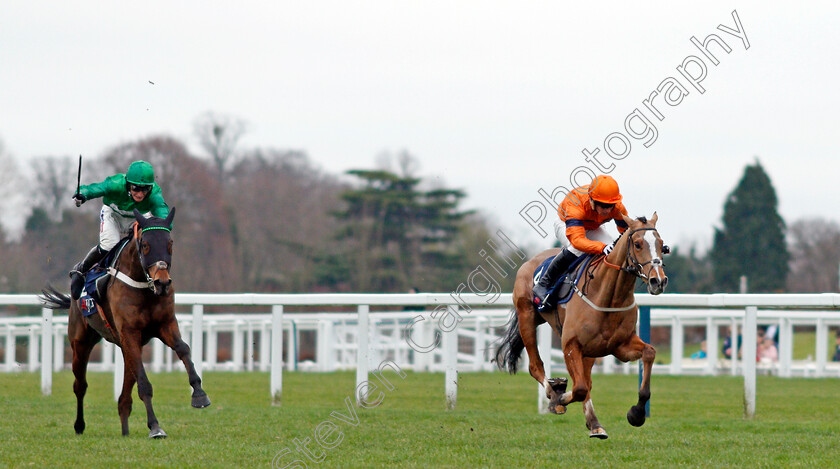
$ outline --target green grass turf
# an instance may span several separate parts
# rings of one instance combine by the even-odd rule
[[[526,373],[513,376],[501,373],[460,373],[457,411],[445,411],[443,374],[411,373],[403,380],[394,374],[385,375],[397,388],[384,391],[384,401],[374,409],[357,409],[358,425],[351,425],[331,416],[333,410],[349,416],[344,398],[351,397],[356,373],[284,373],[283,406],[270,407],[269,376],[264,373],[206,373],[203,382],[214,404],[206,409],[191,409],[185,373],[151,374],[156,414],[169,439],[148,440],[143,403],[135,396],[130,437],[122,438],[113,395],[111,374],[92,373],[85,407],[87,428],[83,436],[74,435],[75,400],[71,372],[56,373],[52,396],[41,397],[38,373],[0,373],[0,467],[271,467],[273,457],[285,447],[295,451],[293,439],[313,438],[317,425],[330,420],[338,427],[325,441],[341,439],[333,449],[322,450],[313,440],[307,446],[324,460],[319,464],[303,459],[311,467],[540,467],[708,467],[836,467],[837,435],[840,430],[840,407],[836,400],[840,384],[837,379],[784,379],[759,375],[756,419],[743,419],[743,378],[731,377],[695,377],[653,376],[652,417],[641,429],[629,426],[624,414],[636,400],[637,375],[594,375],[592,396],[596,411],[610,438],[604,441],[589,439],[579,402],[571,405],[566,416],[536,414],[536,383]],[[280,468],[304,456],[295,452],[275,461]]]

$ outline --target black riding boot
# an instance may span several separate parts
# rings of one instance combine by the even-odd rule
[[[538,284],[534,286],[533,290],[534,296],[534,302],[540,312],[544,311],[552,307],[550,299],[546,298],[548,291],[562,274],[565,273],[568,268],[578,256],[571,252],[565,247],[551,262],[542,275]]]
[[[101,249],[98,244],[92,248],[81,262],[75,265],[69,274],[71,279],[71,283],[70,287],[71,293],[71,299],[76,300],[79,298],[84,286],[84,281],[85,273],[91,269],[107,252],[107,251]]]

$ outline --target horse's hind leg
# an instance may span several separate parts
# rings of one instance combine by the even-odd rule
[[[539,355],[537,343],[537,323],[534,311],[529,311],[520,315],[519,328],[520,334],[529,359],[529,371],[532,377],[542,385],[545,390],[546,396],[550,400],[549,409],[552,413],[563,414],[566,410],[565,406],[560,404],[561,394],[556,393],[554,387],[545,374],[544,364]],[[528,308],[533,309],[532,305],[528,305]]]
[[[650,382],[652,367],[655,358],[656,352],[654,347],[642,341],[637,335],[633,335],[627,342],[619,347],[614,354],[618,359],[624,362],[642,359],[643,367],[643,374],[639,392],[639,398],[637,404],[631,407],[627,414],[627,418],[629,423],[634,426],[642,426],[645,422],[646,416],[645,407],[650,398]]]
[[[195,370],[194,364],[191,358],[190,348],[181,338],[177,323],[174,320],[161,328],[159,338],[168,346],[175,351],[179,358],[183,362],[189,377],[189,382],[193,390],[191,401],[191,405],[195,408],[201,408],[208,407],[211,403],[210,399],[202,388],[201,383],[201,379]]]
[[[72,369],[75,378],[73,386],[73,389],[77,399],[77,414],[74,426],[76,434],[82,434],[85,429],[83,403],[88,385],[86,379],[86,373],[90,355],[91,352],[96,343],[100,340],[100,336],[86,326],[76,310],[74,315],[73,307],[71,307],[70,317],[68,329],[68,334],[73,355],[72,362]]]
[[[586,357],[582,359],[583,367],[583,379],[586,385],[587,391],[586,396],[583,402],[583,411],[585,416],[587,428],[590,430],[590,437],[605,439],[609,436],[599,422],[595,413],[591,398],[591,390],[592,386],[591,373],[592,368],[595,362],[595,358]]]

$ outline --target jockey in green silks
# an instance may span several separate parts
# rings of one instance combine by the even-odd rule
[[[77,206],[89,200],[102,197],[103,203],[100,213],[99,243],[92,248],[83,260],[70,270],[71,284],[71,296],[74,300],[79,298],[84,284],[84,274],[89,270],[128,233],[135,220],[134,208],[146,216],[165,218],[169,212],[169,208],[164,199],[160,188],[155,182],[154,169],[150,163],[141,160],[131,163],[126,174],[116,174],[99,183],[81,186],[73,198],[76,202]]]

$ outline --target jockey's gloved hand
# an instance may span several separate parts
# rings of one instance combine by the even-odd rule
[[[606,244],[602,251],[605,256],[610,254],[614,247],[614,243]]]
[[[82,204],[87,200],[85,196],[79,193],[75,193],[77,194],[74,194],[72,198],[73,198],[77,207],[78,207]]]

